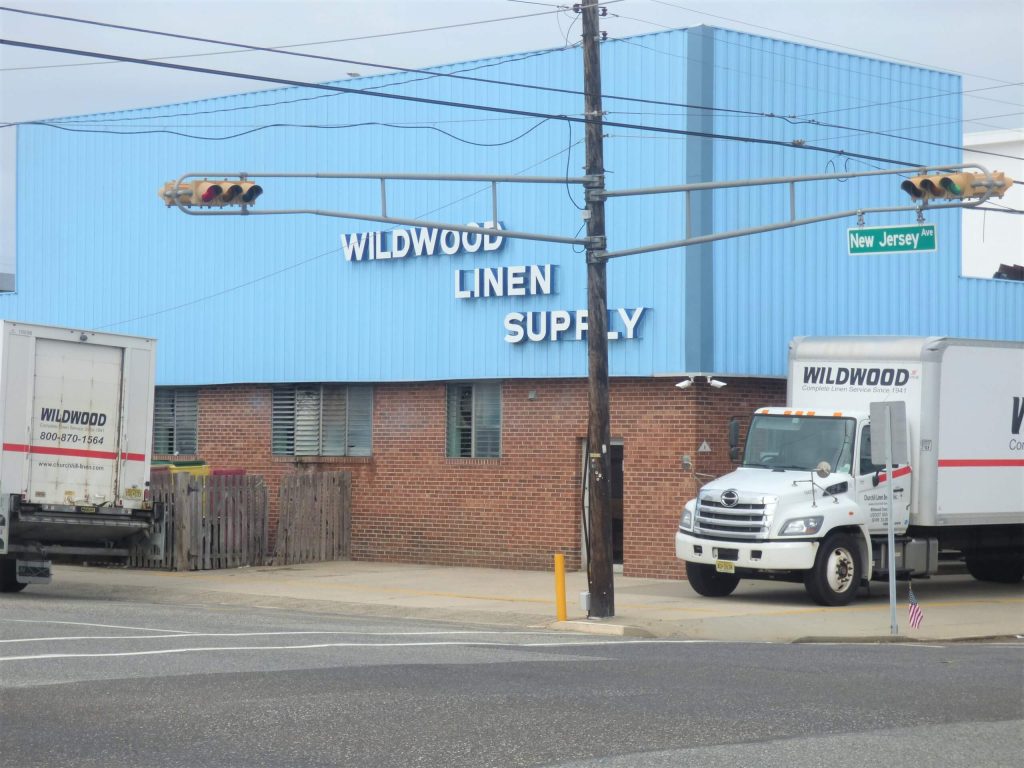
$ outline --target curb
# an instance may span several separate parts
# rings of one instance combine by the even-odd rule
[[[1000,635],[941,637],[913,637],[905,635],[889,635],[852,637],[828,636],[810,636],[797,638],[789,641],[793,644],[937,644],[993,642],[999,643],[1006,642],[1015,642],[1021,640],[1024,636],[1017,634]]]
[[[639,627],[628,625],[609,623],[605,623],[600,619],[556,621],[546,625],[548,629],[606,636],[649,638],[655,638],[655,634]]]

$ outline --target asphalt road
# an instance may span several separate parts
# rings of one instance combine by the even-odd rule
[[[836,761],[848,766],[1019,766],[1024,749],[1024,642],[935,645],[777,645],[619,639],[532,630],[512,631],[457,625],[210,604],[166,605],[25,593],[0,599],[0,752],[4,766],[227,768],[333,766],[593,766],[810,767]]]

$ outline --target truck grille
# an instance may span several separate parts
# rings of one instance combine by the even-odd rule
[[[747,503],[739,502],[729,508],[718,500],[710,498],[701,498],[695,523],[695,533],[711,536],[741,540],[761,540],[768,537],[768,525],[764,503]]]

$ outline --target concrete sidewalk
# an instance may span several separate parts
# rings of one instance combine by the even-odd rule
[[[569,573],[566,577],[569,622],[556,622],[554,573],[473,568],[342,561],[291,566],[177,573],[119,568],[56,566],[52,585],[28,587],[34,593],[52,592],[55,596],[144,600],[163,603],[208,603],[441,620],[516,627],[544,627],[608,634],[727,641],[776,642],[844,640],[891,640],[888,585],[876,582],[849,607],[825,608],[813,604],[801,585],[744,581],[731,597],[720,599],[699,598],[685,582],[615,576],[615,618],[589,621],[580,605],[579,593],[587,589],[586,573]],[[925,617],[917,631],[907,625],[907,584],[898,584],[897,620],[901,639],[920,641],[1024,636],[1024,585],[981,584],[965,574],[915,581],[914,588]]]

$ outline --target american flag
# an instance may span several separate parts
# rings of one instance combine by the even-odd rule
[[[909,597],[908,616],[910,626],[916,629],[920,627],[923,617],[923,613],[916,597],[913,591],[912,584],[909,587]]]

